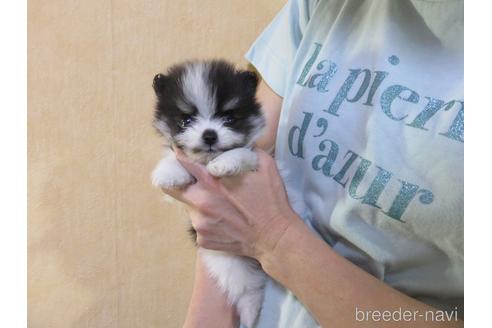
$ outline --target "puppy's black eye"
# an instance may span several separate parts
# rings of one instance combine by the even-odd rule
[[[178,122],[178,126],[182,128],[186,128],[187,127],[192,123],[192,119],[191,116],[185,116],[179,121]]]
[[[227,124],[231,124],[235,122],[235,118],[231,115],[229,115],[224,118],[224,123]]]
[[[223,118],[224,124],[229,125],[235,123],[238,117],[237,116],[233,111],[228,111],[223,114]]]

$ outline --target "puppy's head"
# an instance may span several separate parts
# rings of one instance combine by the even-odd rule
[[[194,160],[205,163],[228,150],[239,147],[251,147],[264,128],[265,121],[255,97],[256,86],[258,82],[255,73],[237,70],[230,64],[223,61],[194,61],[172,67],[166,74],[157,74],[154,79],[153,87],[157,97],[154,125],[157,130]]]

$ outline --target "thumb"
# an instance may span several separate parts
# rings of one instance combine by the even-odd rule
[[[200,182],[215,182],[214,178],[210,175],[205,166],[195,162],[185,155],[183,151],[179,149],[176,149],[176,158],[185,169]]]

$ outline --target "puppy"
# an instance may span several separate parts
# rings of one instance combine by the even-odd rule
[[[152,173],[152,181],[155,186],[168,189],[181,187],[194,182],[194,178],[183,168],[177,160],[171,146],[178,147],[191,159],[206,166],[211,175],[218,177],[237,175],[255,169],[257,164],[256,153],[251,149],[265,127],[265,121],[255,96],[258,80],[253,72],[237,70],[230,63],[215,60],[186,62],[170,68],[167,74],[157,74],[154,79],[153,86],[157,99],[153,126],[167,139],[164,156]],[[198,248],[199,252],[209,272],[220,288],[227,296],[229,302],[235,305],[242,324],[250,328],[254,325],[261,306],[266,277],[259,264],[255,260],[226,253]],[[196,232],[192,229],[195,240]]]

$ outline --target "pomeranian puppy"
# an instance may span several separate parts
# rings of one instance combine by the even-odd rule
[[[255,73],[236,69],[226,61],[215,60],[211,61],[192,61],[174,66],[165,74],[156,74],[153,85],[157,100],[154,116],[154,127],[166,138],[165,152],[152,174],[152,181],[155,186],[168,189],[182,187],[194,182],[194,178],[183,168],[177,160],[172,148],[176,147],[180,149],[191,159],[206,166],[210,174],[217,177],[231,176],[254,170],[257,164],[256,153],[252,150],[255,142],[264,130],[265,120],[255,96],[258,81]],[[227,296],[228,301],[236,307],[242,324],[250,328],[254,325],[261,306],[266,277],[258,262],[250,258],[232,255],[227,253],[199,248],[199,253],[212,277],[216,280],[219,287]],[[192,229],[193,234],[196,242],[196,232]]]

